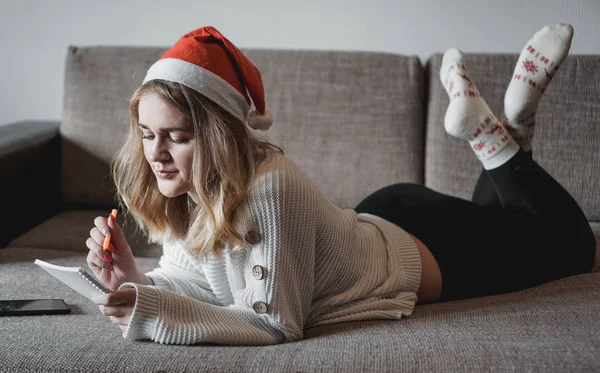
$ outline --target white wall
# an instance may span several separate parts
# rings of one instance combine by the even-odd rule
[[[570,54],[600,54],[600,0],[508,0],[502,1],[478,0],[400,0],[396,1],[374,0],[256,0],[252,1],[218,0],[214,1],[188,0],[173,1],[161,0],[0,0],[0,124],[27,119],[61,120],[65,52],[68,45],[130,45],[170,46],[184,33],[205,25],[213,25],[239,47],[331,49],[384,51],[419,56],[424,62],[431,53],[442,52],[449,47],[457,47],[467,52],[519,52],[531,35],[545,24],[559,22],[571,23],[576,31]]]

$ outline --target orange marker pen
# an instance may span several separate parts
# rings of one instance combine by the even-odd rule
[[[103,245],[103,250],[106,251],[107,251],[110,243],[111,237],[111,233],[109,229],[108,235],[105,238]],[[113,209],[111,213],[111,215],[116,222],[117,211],[116,209]]]

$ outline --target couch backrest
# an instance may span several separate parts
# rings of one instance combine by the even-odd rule
[[[596,56],[575,55],[567,57],[554,77],[539,104],[536,119],[536,125],[532,144],[533,158],[551,175],[565,187],[580,205],[590,221],[600,221],[600,122],[600,107],[598,103],[600,75],[600,58]],[[470,199],[478,176],[482,168],[466,142],[447,135],[444,129],[444,117],[449,101],[439,77],[442,54],[435,54],[426,63],[427,99],[425,161],[425,185],[438,191],[463,198]],[[513,71],[518,58],[518,54],[465,54],[465,62],[470,76],[496,116],[500,119],[503,113],[504,94],[512,77]]]
[[[275,119],[273,127],[267,132],[255,131],[257,135],[278,145],[304,170],[334,204],[343,208],[351,208],[370,193],[383,186],[401,181],[421,183],[423,179],[423,155],[424,71],[418,57],[371,52],[267,50],[243,50],[261,71],[266,91],[266,102]],[[109,173],[109,164],[113,155],[124,141],[128,126],[128,99],[142,80],[148,67],[161,56],[166,48],[148,47],[82,47],[70,46],[67,54],[63,122],[61,126],[62,144],[61,186],[64,200],[67,204],[106,207],[114,205],[113,185]]]

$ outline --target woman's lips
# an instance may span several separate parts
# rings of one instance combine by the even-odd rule
[[[157,176],[162,179],[167,179],[171,177],[177,173],[177,171],[157,171]]]

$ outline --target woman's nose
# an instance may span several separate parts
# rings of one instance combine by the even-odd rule
[[[156,137],[152,144],[150,150],[149,156],[150,160],[154,162],[158,162],[168,160],[170,156],[168,150],[167,150],[163,141],[157,138]]]

